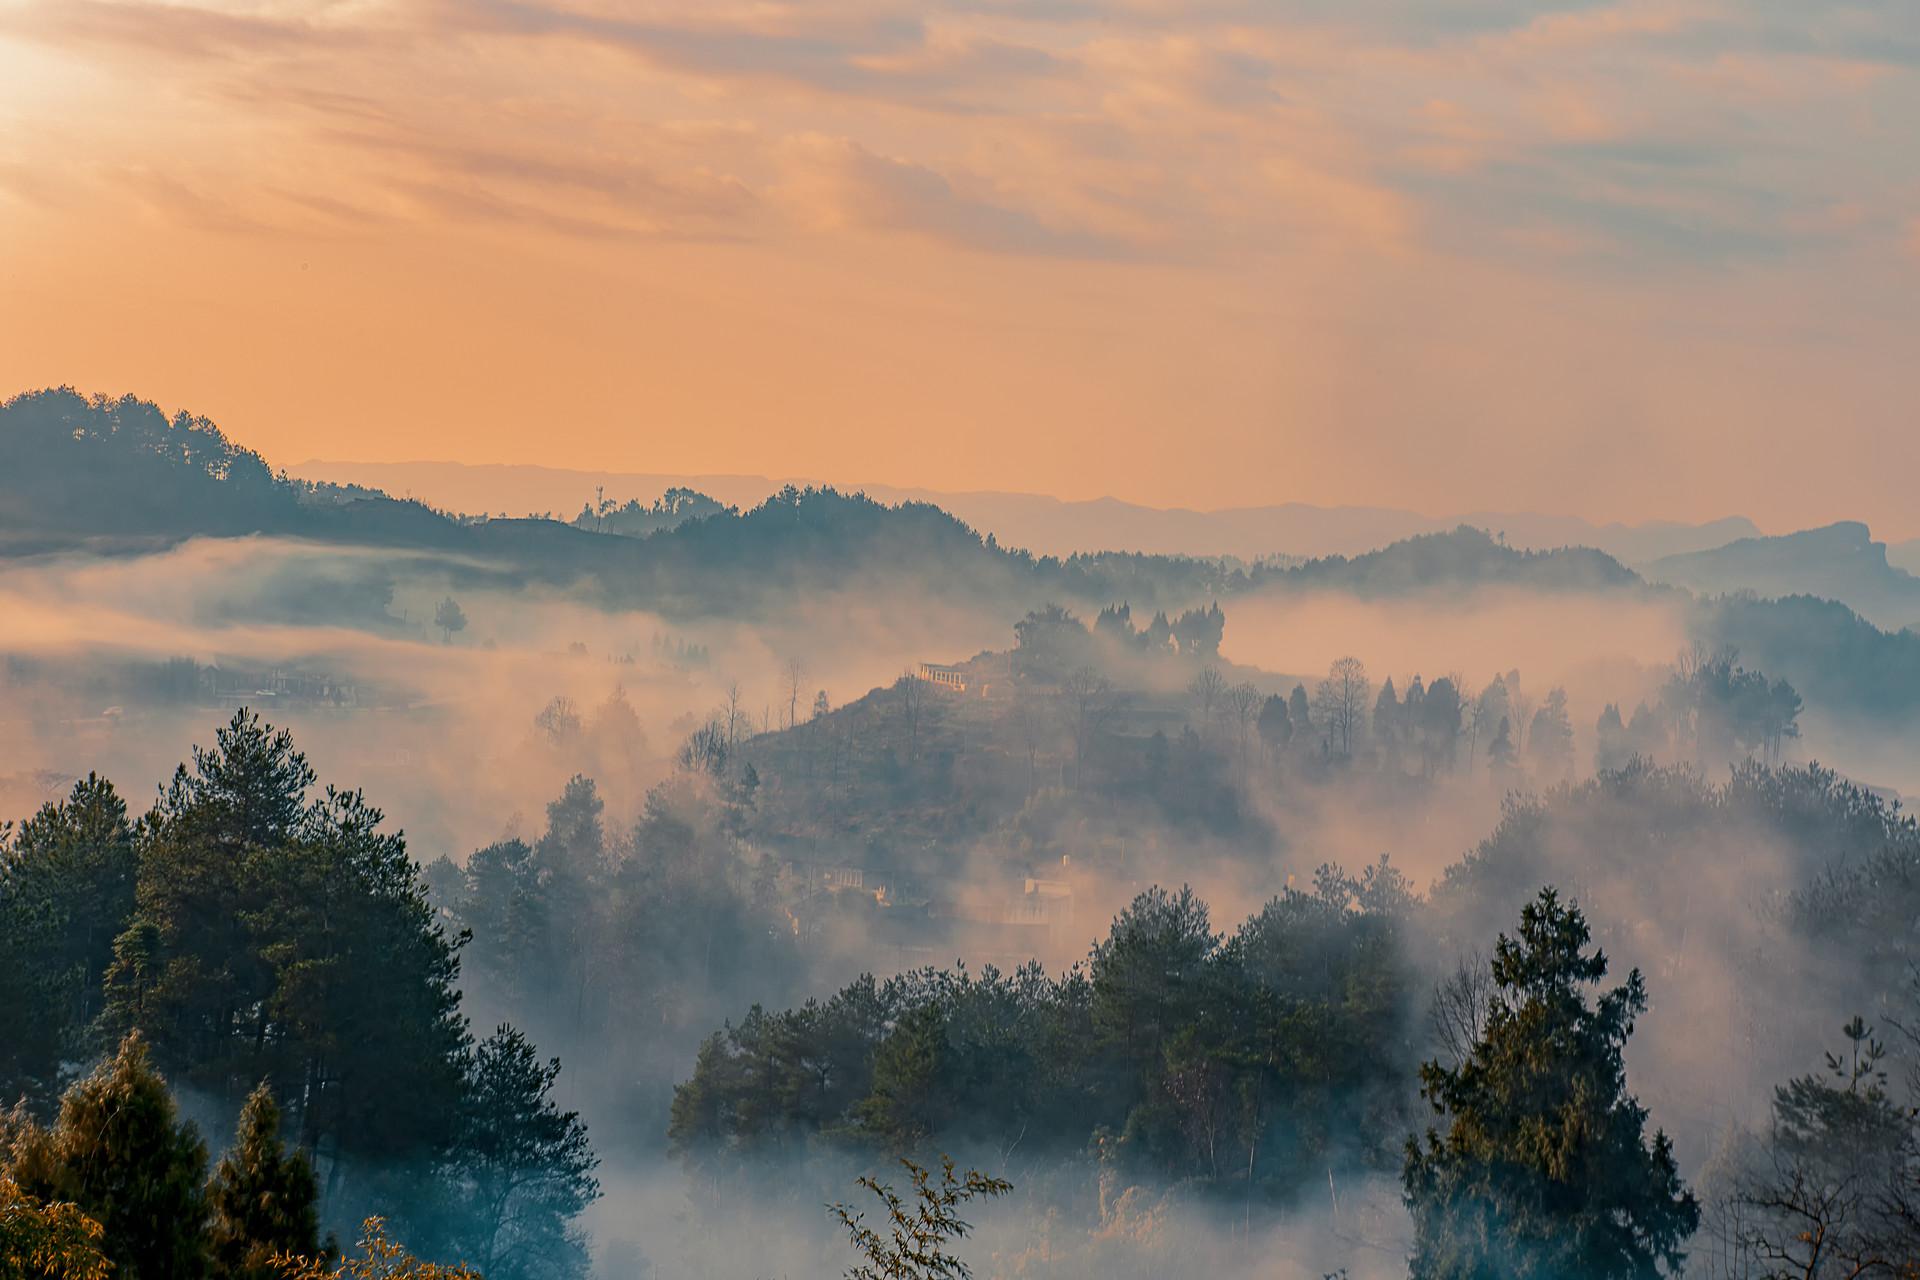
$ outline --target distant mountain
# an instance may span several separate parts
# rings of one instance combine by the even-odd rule
[[[1399,538],[1378,549],[1284,565],[1114,551],[1061,558],[1015,550],[932,503],[886,503],[830,490],[785,488],[747,510],[711,512],[636,538],[540,519],[462,519],[375,490],[289,480],[203,419],[166,416],[146,401],[92,399],[61,389],[0,402],[0,556],[85,547],[108,553],[146,549],[195,537],[266,534],[389,549],[383,564],[425,566],[456,584],[563,587],[620,607],[643,607],[670,616],[765,615],[787,604],[850,589],[907,610],[931,592],[1012,618],[1050,601],[1091,612],[1113,602],[1130,601],[1136,614],[1217,601],[1229,612],[1248,595],[1323,590],[1378,596],[1466,592],[1488,584],[1533,591],[1663,592],[1604,551],[1578,546],[1530,552],[1471,527]],[[1687,578],[1709,593],[1739,588],[1784,598],[1719,594],[1692,609],[1691,630],[1704,641],[1734,646],[1768,674],[1783,675],[1819,703],[1904,731],[1920,701],[1920,632],[1881,628],[1829,597],[1849,592],[1883,611],[1912,591],[1914,578],[1892,568],[1863,526],[1851,525],[1777,539],[1747,539],[1721,553],[1663,559],[1670,581]],[[311,593],[306,584],[282,584],[281,595]],[[385,597],[369,582],[364,593],[376,605]]]
[[[1911,573],[1920,574],[1920,538],[1900,543],[1889,544],[1887,553],[1889,563],[1896,567]]]
[[[1920,621],[1920,578],[1890,563],[1888,546],[1874,541],[1865,523],[1842,522],[1783,536],[1745,538],[1714,550],[1664,557],[1642,567],[1648,579],[1711,595],[1747,591],[1769,597],[1805,595],[1841,602],[1880,627],[1895,631]]]
[[[1462,523],[1503,535],[1508,544],[1525,550],[1588,545],[1631,564],[1667,555],[1705,549],[1759,533],[1751,521],[1736,517],[1699,525],[1658,522],[1637,526],[1522,513],[1480,512],[1445,518],[1379,507],[1326,507],[1297,503],[1206,511],[1149,507],[1112,498],[1071,502],[1043,495],[988,491],[960,492],[870,484],[855,487],[882,503],[927,502],[943,508],[1003,544],[1055,556],[1100,550],[1191,556],[1234,556],[1250,560],[1278,554],[1308,557],[1357,554],[1421,534],[1448,532]],[[545,511],[566,520],[600,493],[616,502],[650,501],[674,486],[697,490],[725,503],[751,507],[785,485],[809,482],[747,475],[678,475],[584,471],[521,465],[472,465],[449,462],[363,463],[314,460],[290,468],[298,478],[368,486],[456,511],[522,514]]]

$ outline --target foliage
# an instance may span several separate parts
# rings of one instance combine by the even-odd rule
[[[380,831],[383,816],[356,792],[309,793],[315,774],[290,739],[242,709],[174,778],[141,828],[135,912],[107,975],[107,1024],[115,1030],[138,1029],[151,1040],[156,1058],[184,1081],[238,1106],[236,1084],[266,1079],[284,1083],[294,1130],[303,1145],[376,1161],[430,1150],[450,1137],[466,1030],[458,1012],[456,942],[441,928],[401,837]]]
[[[280,1280],[483,1280],[481,1272],[463,1264],[446,1265],[423,1261],[408,1252],[404,1246],[387,1236],[385,1220],[370,1216],[363,1222],[358,1254],[335,1261],[321,1257],[288,1255],[276,1260]]]
[[[1098,1132],[1110,1134],[1114,1157],[1163,1177],[1285,1191],[1341,1146],[1382,1162],[1401,1128],[1413,981],[1402,952],[1402,919],[1413,903],[1405,881],[1385,862],[1354,878],[1324,867],[1312,893],[1285,892],[1225,940],[1213,933],[1205,905],[1189,890],[1150,889],[1135,899],[1083,965],[1054,979],[1032,964],[1015,971],[922,970],[879,983],[865,977],[831,997],[776,1014],[757,1008],[709,1039],[674,1098],[670,1139],[689,1167],[708,1172],[815,1141],[907,1152],[934,1142],[970,1141],[1061,1152],[1083,1151]]]
[[[0,838],[0,1098],[26,1096],[43,1109],[58,1095],[62,1063],[86,1057],[100,1005],[102,979],[114,956],[113,941],[134,908],[135,848],[125,806],[110,782],[91,773],[75,785],[66,801],[46,804],[16,832],[10,842]]]
[[[585,1126],[576,1112],[560,1110],[550,1096],[561,1066],[557,1058],[541,1062],[532,1044],[519,1031],[505,1025],[477,1046],[467,1076],[461,1133],[451,1157],[442,1172],[454,1221],[451,1252],[470,1259],[491,1280],[522,1280],[585,1274],[587,1260],[582,1242],[569,1231],[570,1222],[600,1194],[591,1172],[598,1163],[589,1146]]]
[[[319,1253],[317,1205],[318,1190],[310,1162],[304,1152],[288,1152],[280,1137],[281,1114],[270,1090],[263,1084],[254,1090],[242,1111],[234,1144],[216,1168],[207,1193],[212,1216],[210,1239],[214,1275],[225,1280],[270,1280],[278,1273],[273,1259],[288,1254],[315,1255]]]
[[[942,1156],[939,1184],[933,1183],[931,1171],[907,1158],[900,1161],[912,1184],[912,1204],[890,1185],[867,1175],[857,1181],[880,1200],[887,1214],[886,1235],[866,1225],[864,1214],[841,1202],[829,1209],[846,1230],[851,1243],[866,1261],[846,1272],[848,1280],[971,1280],[971,1269],[949,1251],[953,1243],[965,1237],[972,1226],[960,1216],[961,1207],[973,1199],[997,1197],[1012,1190],[1011,1182],[972,1170],[957,1178],[952,1158]]]
[[[178,1119],[175,1104],[164,1080],[153,1068],[147,1046],[138,1036],[129,1036],[115,1055],[66,1091],[55,1124],[43,1128],[17,1112],[7,1124],[9,1173],[22,1192],[44,1202],[71,1203],[101,1225],[100,1248],[113,1263],[115,1275],[141,1280],[195,1280],[207,1267],[206,1149],[192,1125]]]
[[[1679,1177],[1669,1139],[1657,1131],[1649,1146],[1644,1139],[1645,1111],[1625,1089],[1624,1044],[1646,1002],[1639,972],[1589,1006],[1581,988],[1605,978],[1605,955],[1585,952],[1591,935],[1582,912],[1547,888],[1523,911],[1518,937],[1500,936],[1490,969],[1495,988],[1480,1037],[1466,1061],[1453,1068],[1433,1061],[1421,1068],[1422,1092],[1449,1127],[1408,1142],[1402,1180],[1416,1230],[1412,1271],[1417,1280],[1444,1280],[1510,1273],[1582,1280],[1619,1280],[1675,1273],[1685,1258],[1682,1246],[1699,1221],[1698,1205]]]
[[[113,1266],[100,1246],[104,1228],[70,1203],[42,1203],[23,1193],[11,1177],[0,1173],[0,1280],[108,1280]]]

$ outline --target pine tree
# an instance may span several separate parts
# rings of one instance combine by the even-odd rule
[[[1477,1280],[1506,1275],[1554,1277],[1558,1280],[1640,1280],[1676,1272],[1684,1260],[1683,1244],[1699,1223],[1699,1206],[1679,1178],[1670,1140],[1661,1131],[1645,1142],[1646,1112],[1625,1088],[1624,1044],[1647,1001],[1639,971],[1589,1006],[1583,989],[1606,976],[1605,954],[1585,952],[1591,933],[1581,912],[1548,889],[1523,910],[1519,938],[1500,937],[1491,969],[1496,988],[1479,1041],[1457,1069],[1431,1062],[1422,1067],[1422,1093],[1450,1125],[1407,1144],[1402,1183],[1415,1226],[1413,1280]]]
[[[272,1259],[288,1255],[318,1255],[317,1184],[304,1152],[288,1153],[280,1137],[281,1114],[269,1088],[263,1083],[252,1092],[241,1114],[234,1147],[223,1157],[207,1190],[212,1216],[211,1247],[214,1276],[223,1280],[271,1280],[281,1272]]]
[[[71,1203],[102,1226],[101,1249],[113,1263],[115,1280],[199,1280],[207,1270],[206,1149],[191,1123],[180,1121],[166,1083],[152,1067],[146,1043],[130,1035],[112,1058],[67,1090],[52,1128],[38,1126],[16,1114],[7,1126],[10,1172],[22,1192],[46,1203]]]
[[[571,1221],[600,1195],[592,1170],[598,1165],[579,1114],[560,1110],[550,1095],[561,1066],[558,1059],[540,1060],[532,1043],[516,1029],[504,1025],[475,1048],[468,1071],[461,1133],[446,1173],[455,1205],[454,1251],[477,1266],[491,1280],[529,1280],[584,1275],[588,1263],[584,1246]]]
[[[102,981],[114,955],[114,942],[133,910],[135,867],[133,841],[124,804],[109,781],[89,773],[64,802],[48,804],[21,826],[11,843],[0,838],[0,1022],[0,1098],[28,1097],[50,1108],[59,1092],[61,1063],[89,1054],[92,1024],[99,1013]]]

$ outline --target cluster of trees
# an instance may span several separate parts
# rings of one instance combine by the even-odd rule
[[[1158,1176],[1275,1195],[1289,1194],[1331,1158],[1386,1162],[1405,1128],[1415,978],[1402,953],[1402,916],[1412,900],[1403,879],[1384,861],[1355,879],[1325,867],[1311,893],[1288,890],[1227,937],[1214,933],[1206,905],[1189,891],[1145,891],[1120,915],[1083,964],[1054,979],[1032,965],[1016,971],[921,970],[880,983],[866,977],[828,998],[779,1014],[756,1008],[705,1041],[691,1077],[674,1092],[670,1138],[689,1164],[714,1176],[765,1155],[821,1143],[907,1153],[930,1141],[1077,1152],[1095,1141],[1114,1163]]]
[[[317,1181],[306,1153],[289,1148],[280,1136],[280,1110],[264,1085],[254,1091],[241,1113],[233,1143],[209,1174],[207,1148],[194,1125],[180,1117],[177,1104],[140,1037],[132,1035],[91,1073],[68,1088],[54,1122],[42,1125],[22,1107],[0,1116],[0,1274],[27,1280],[106,1280],[113,1275],[162,1280],[481,1280],[483,1273],[468,1266],[423,1262],[387,1236],[384,1220],[374,1216],[362,1223],[361,1255],[344,1258],[333,1235],[321,1240]]]
[[[695,734],[681,769],[649,792],[638,820],[626,831],[608,834],[599,790],[591,779],[576,775],[547,809],[545,830],[536,838],[503,840],[473,852],[462,867],[443,856],[424,871],[447,928],[472,935],[463,953],[469,1001],[529,1028],[543,1041],[594,1047],[581,1069],[585,1089],[621,1102],[606,1109],[621,1139],[648,1145],[673,1074],[701,1032],[745,997],[794,991],[803,977],[793,933],[775,890],[773,860],[750,855],[738,837],[753,807],[753,774],[732,769],[724,731]]]
[[[660,530],[673,528],[687,521],[720,514],[733,515],[738,511],[690,487],[672,486],[650,504],[643,504],[637,499],[630,499],[624,504],[617,504],[606,496],[603,488],[596,490],[594,501],[585,504],[571,524],[580,529],[629,537],[644,537]]]
[[[1617,769],[1635,756],[1664,759],[1675,754],[1703,768],[1753,756],[1774,764],[1780,760],[1785,742],[1799,736],[1797,720],[1802,707],[1801,697],[1785,679],[1773,679],[1740,666],[1737,652],[1727,648],[1714,653],[1697,646],[1680,657],[1653,707],[1642,701],[1628,720],[1614,703],[1606,705],[1596,727],[1596,768]]]
[[[315,774],[290,737],[243,710],[179,768],[149,813],[134,820],[110,782],[93,775],[4,837],[0,865],[0,1095],[23,1098],[28,1114],[49,1114],[76,1069],[135,1034],[166,1076],[233,1115],[264,1082],[283,1113],[277,1123],[322,1173],[322,1210],[335,1221],[359,1207],[387,1209],[447,1254],[504,1259],[498,1277],[578,1273],[584,1258],[569,1222],[595,1193],[583,1126],[550,1101],[557,1062],[542,1062],[518,1030],[505,1026],[476,1045],[461,1007],[459,937],[434,912],[419,870],[360,792],[314,791]]]
[[[1251,683],[1230,685],[1215,667],[1202,668],[1188,687],[1204,726],[1224,714],[1239,725],[1242,738],[1251,724],[1272,758],[1292,755],[1341,762],[1367,761],[1385,771],[1399,773],[1414,767],[1427,778],[1483,765],[1500,776],[1514,777],[1524,761],[1533,776],[1548,783],[1567,777],[1573,764],[1573,733],[1564,689],[1554,688],[1537,707],[1522,691],[1517,670],[1496,677],[1475,696],[1458,675],[1441,676],[1429,683],[1414,674],[1402,696],[1390,676],[1376,689],[1362,660],[1349,655],[1336,660],[1311,693],[1300,683],[1288,695],[1264,695]]]
[[[1015,624],[1015,668],[1033,680],[1060,682],[1082,669],[1106,670],[1120,654],[1173,655],[1204,660],[1217,659],[1225,628],[1225,615],[1217,603],[1185,611],[1170,619],[1164,611],[1157,611],[1145,629],[1135,629],[1130,603],[1105,606],[1099,613],[1091,629],[1069,608],[1053,603],[1029,612]]]

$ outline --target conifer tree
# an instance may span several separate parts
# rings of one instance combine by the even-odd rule
[[[115,1055],[66,1091],[57,1120],[50,1128],[38,1126],[16,1113],[7,1126],[9,1171],[22,1192],[46,1203],[70,1203],[102,1226],[101,1248],[113,1264],[115,1280],[198,1280],[207,1273],[206,1148],[192,1125],[179,1119],[168,1086],[152,1066],[145,1042],[129,1035]]]
[[[1422,1067],[1422,1093],[1450,1125],[1408,1142],[1402,1182],[1415,1227],[1413,1280],[1475,1280],[1510,1275],[1576,1280],[1639,1280],[1677,1272],[1684,1259],[1683,1244],[1699,1223],[1698,1205],[1679,1177],[1670,1141],[1662,1131],[1645,1141],[1646,1111],[1625,1088],[1624,1044],[1647,1001],[1639,971],[1589,1005],[1583,987],[1600,982],[1608,970],[1604,953],[1585,951],[1591,935],[1583,914],[1548,888],[1524,909],[1518,938],[1500,937],[1491,967],[1495,988],[1479,1042],[1456,1069],[1432,1061]]]
[[[240,1116],[234,1147],[223,1157],[207,1190],[212,1215],[211,1240],[213,1274],[221,1280],[269,1280],[279,1272],[272,1259],[289,1255],[318,1255],[317,1184],[310,1164],[303,1152],[288,1153],[280,1137],[281,1112],[264,1082],[250,1096]]]

